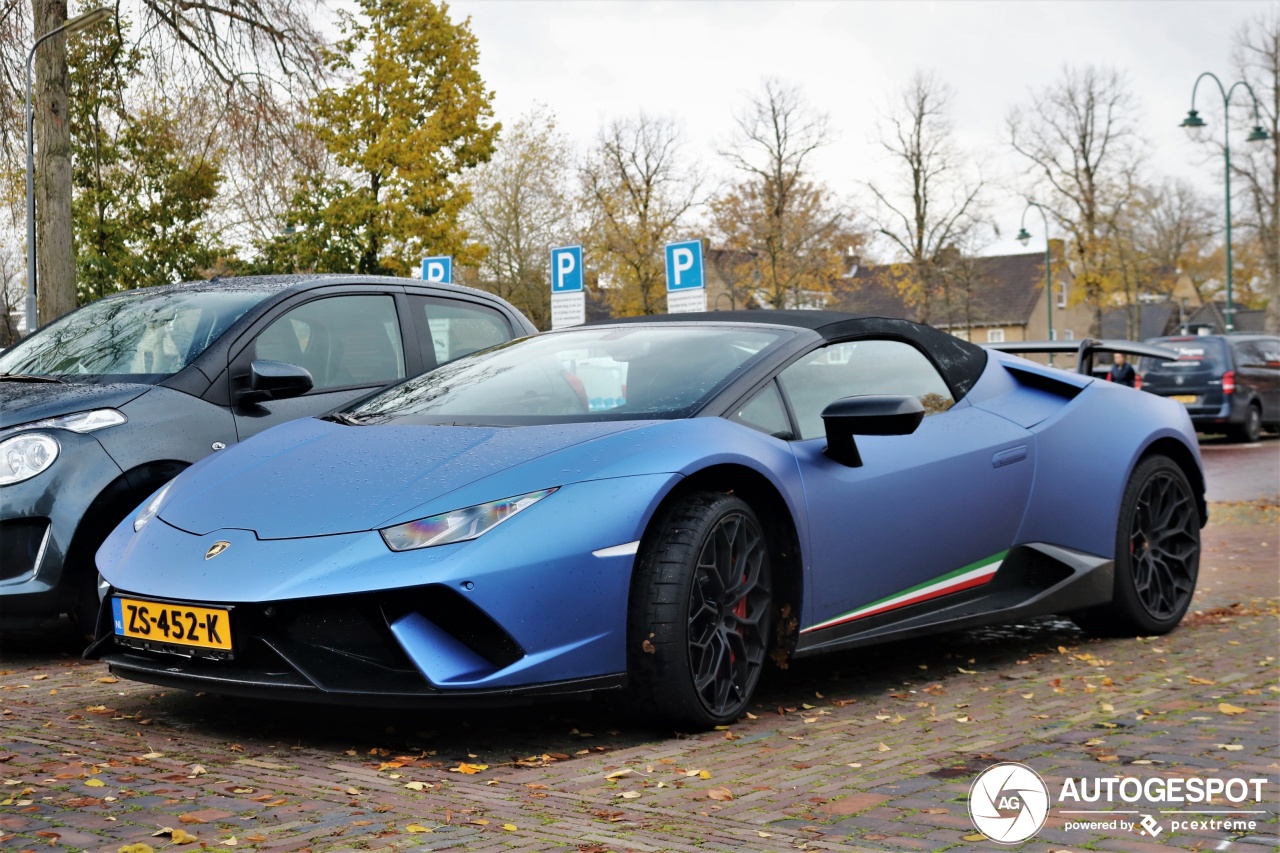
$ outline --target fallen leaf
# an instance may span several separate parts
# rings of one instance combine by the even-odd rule
[[[119,679],[113,676],[106,676],[95,679],[97,683],[109,684],[118,683]]]
[[[202,824],[208,822],[201,818],[190,814],[182,814],[178,817],[180,822],[186,824]]]
[[[618,796],[625,799],[633,799],[638,798],[642,795],[637,791],[627,791],[619,794]]]
[[[197,837],[180,828],[172,829],[171,835],[171,839],[174,844],[181,845],[190,844],[199,841]]]
[[[1227,751],[1239,751],[1243,750],[1243,745],[1237,744],[1215,744],[1215,746]]]
[[[729,788],[723,787],[716,787],[707,791],[707,797],[714,800],[721,801],[733,800],[733,795]]]
[[[506,823],[502,825],[502,829],[512,832],[517,831],[518,827],[514,824],[510,823]]]
[[[705,770],[700,770],[697,775],[701,779],[706,780],[711,779],[712,775],[709,771]]]
[[[154,850],[151,846],[144,843],[137,843],[119,847],[117,853],[154,853]]]
[[[471,764],[464,762],[460,762],[459,766],[455,768],[449,768],[449,772],[457,772],[469,775],[473,775],[488,769],[488,765],[484,764]]]
[[[105,783],[101,779],[95,778],[90,778],[85,780],[84,784],[89,787],[104,787]]]
[[[614,780],[622,778],[634,772],[630,769],[626,768],[607,774],[604,778],[607,780]]]
[[[972,833],[963,836],[963,840],[973,842],[986,840],[986,836],[980,833]],[[1065,652],[1065,648],[1059,647],[1059,652]]]
[[[1247,713],[1247,709],[1223,702],[1216,707],[1222,714],[1229,715],[1237,715]]]
[[[226,839],[225,839],[220,842],[222,845],[229,846],[237,846],[239,842],[235,836],[232,836]]]
[[[253,843],[261,843],[267,841],[266,837],[255,831],[253,834],[245,836],[244,840]]]
[[[207,769],[199,764],[191,765],[191,770],[190,777],[194,777],[207,774]]]
[[[435,831],[433,829],[419,824],[414,823],[406,826],[406,831],[413,834],[426,833],[431,833]]]
[[[888,746],[882,742],[878,744],[877,750],[881,752],[891,751],[891,747]]]
[[[421,792],[429,788],[434,787],[432,784],[419,781],[410,781],[403,786],[406,788],[412,790]]]

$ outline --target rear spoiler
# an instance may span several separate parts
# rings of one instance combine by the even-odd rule
[[[1077,353],[1076,373],[1089,375],[1093,354],[1101,352],[1118,352],[1130,355],[1170,360],[1176,360],[1181,356],[1176,352],[1164,347],[1124,340],[1102,340],[1087,338],[1078,341],[1015,341],[983,344],[985,348],[1001,352],[1020,353]]]

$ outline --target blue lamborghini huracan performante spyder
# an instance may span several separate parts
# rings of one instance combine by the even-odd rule
[[[342,703],[423,706],[613,691],[649,720],[686,729],[729,723],[744,712],[767,662],[1041,614],[1066,613],[1091,632],[1142,635],[1171,631],[1187,610],[1197,578],[1205,487],[1195,436],[1183,406],[1170,400],[995,352],[907,321],[820,312],[755,311],[645,318],[541,334],[470,355],[320,417],[283,424],[191,466],[116,529],[97,554],[106,589],[89,657],[105,660],[117,675],[163,685],[232,694]]]

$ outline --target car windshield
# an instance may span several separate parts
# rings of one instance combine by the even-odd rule
[[[610,327],[556,332],[512,342],[467,357],[389,389],[347,409],[338,419],[346,423],[525,424],[687,417],[697,411],[712,395],[789,334],[780,329],[682,325],[678,327]]]
[[[1178,360],[1168,360],[1149,358],[1142,358],[1140,371],[1145,374],[1149,372],[1175,375],[1186,372],[1206,370],[1219,373],[1226,369],[1226,355],[1224,342],[1218,338],[1190,337],[1175,339],[1156,339],[1150,342],[1178,353]]]
[[[0,356],[0,374],[51,376],[74,382],[125,381],[155,383],[187,366],[249,309],[269,294],[259,291],[210,292],[152,291],[144,289],[91,303],[44,328]]]

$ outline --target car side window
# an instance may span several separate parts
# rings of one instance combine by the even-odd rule
[[[420,297],[414,300],[424,314],[431,334],[437,364],[442,364],[509,340],[513,337],[510,324],[500,311],[474,303],[435,297]]]
[[[264,330],[255,341],[255,358],[281,361],[304,367],[311,373],[316,391],[347,387],[383,385],[406,377],[403,345],[393,296],[353,295],[330,297],[311,301],[289,311]]]
[[[782,371],[778,379],[791,404],[802,440],[825,435],[821,412],[832,402],[845,397],[880,394],[909,395],[919,397],[928,415],[943,412],[955,404],[952,395],[941,375],[921,352],[909,344],[888,340],[859,340],[828,345],[805,356]]]
[[[793,438],[790,422],[781,395],[775,382],[770,382],[734,413],[729,416],[729,420],[747,426],[778,438],[788,439]]]

